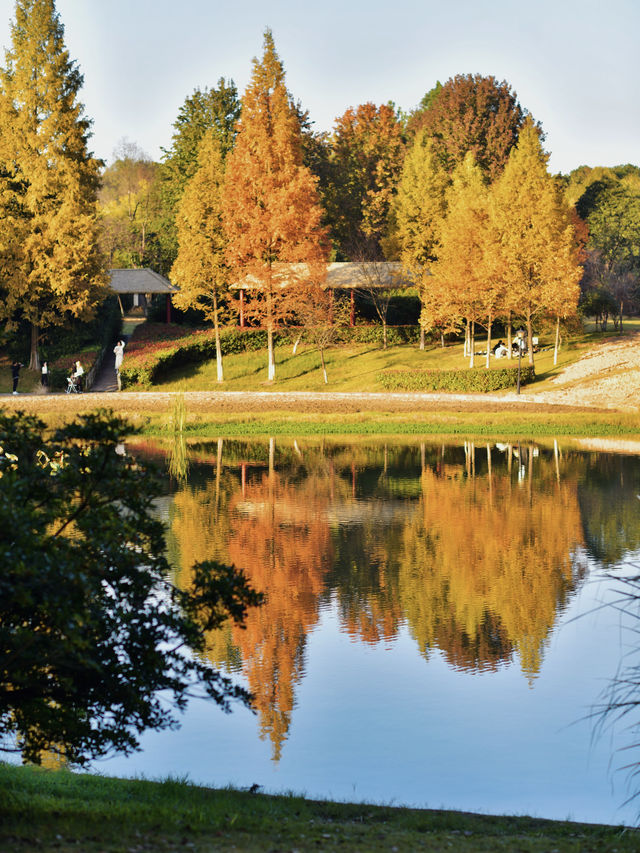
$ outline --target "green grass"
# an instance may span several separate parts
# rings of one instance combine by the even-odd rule
[[[39,392],[41,378],[40,371],[32,371],[25,367],[20,370],[18,389],[19,394]],[[10,362],[5,358],[0,364],[0,394],[12,393],[13,383]]]
[[[610,413],[598,417],[591,415],[544,416],[539,413],[526,416],[503,416],[499,414],[475,413],[464,413],[429,417],[422,417],[416,414],[401,420],[396,416],[364,415],[358,418],[330,415],[315,415],[303,420],[300,416],[279,418],[268,415],[264,417],[250,415],[240,419],[214,420],[194,418],[185,429],[186,435],[206,438],[268,435],[313,436],[391,435],[430,436],[477,436],[490,437],[498,440],[519,437],[611,437],[640,438],[640,419],[634,417],[615,419]],[[145,434],[158,436],[166,434],[166,425],[157,421],[146,426]]]
[[[208,789],[172,779],[161,782],[114,779],[0,764],[0,850],[21,853],[34,850],[81,851],[85,853],[186,850],[201,853],[217,850],[272,851],[390,851],[522,851],[526,853],[596,851],[636,851],[640,843],[640,833],[635,829],[518,817],[497,817],[450,811],[312,801],[299,796],[270,796],[226,789]]]
[[[276,347],[276,381],[270,383],[267,378],[267,350],[224,356],[223,363],[225,380],[221,384],[217,382],[215,361],[211,360],[198,365],[191,365],[171,372],[153,386],[156,390],[171,391],[183,389],[193,391],[209,390],[248,391],[266,390],[283,391],[300,391],[375,392],[384,390],[377,378],[382,371],[409,369],[465,369],[470,361],[464,357],[462,344],[453,344],[446,347],[434,346],[421,352],[416,345],[407,344],[390,347],[386,350],[374,345],[355,345],[329,349],[325,354],[329,383],[324,384],[319,354],[313,347],[301,345],[294,356],[291,345]],[[561,352],[557,366],[553,366],[553,350],[536,353],[536,370],[540,380],[535,386],[527,386],[527,393],[531,393],[569,364],[577,359],[590,336],[583,336]],[[491,368],[499,368],[517,365],[517,360],[491,358]],[[476,367],[484,367],[484,356],[476,355]],[[482,349],[484,345],[477,343],[476,350]]]

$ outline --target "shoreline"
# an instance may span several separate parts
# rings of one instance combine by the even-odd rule
[[[494,815],[462,811],[309,799],[297,794],[268,794],[230,788],[210,788],[174,778],[164,780],[130,779],[18,766],[0,762],[0,789],[5,785],[12,794],[4,804],[0,840],[0,849],[28,853],[34,849],[67,853],[81,849],[85,853],[128,850],[147,851],[186,849],[206,853],[215,850],[270,851],[278,850],[359,852],[368,851],[458,850],[473,853],[491,850],[525,850],[533,853],[554,850],[558,853],[575,853],[579,850],[637,851],[639,829],[627,825],[577,822],[519,815]]]

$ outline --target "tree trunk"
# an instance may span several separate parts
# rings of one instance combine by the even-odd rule
[[[559,347],[560,333],[560,319],[558,315],[556,325],[555,343],[554,346],[554,360],[553,362],[555,367],[557,364]]]
[[[619,334],[622,334],[623,322],[623,301],[621,298],[620,303],[619,324]]]
[[[420,327],[420,341],[419,348],[422,352],[425,348],[425,332],[424,328],[421,324]]]
[[[274,356],[273,333],[272,325],[270,324],[267,331],[268,337],[268,381],[275,381],[275,360]]]
[[[470,364],[470,368],[474,368],[475,364],[475,324],[473,320],[469,324],[469,342]]]
[[[39,371],[41,367],[39,359],[38,347],[39,329],[37,324],[33,323],[31,325],[31,335],[30,358],[29,369]]]
[[[510,359],[512,358],[512,327],[511,312],[509,312],[507,327],[507,358]]]
[[[491,337],[492,317],[490,313],[488,318],[487,335],[487,343],[486,362],[485,366],[488,370],[490,366],[490,358],[492,338]]]
[[[292,350],[292,355],[296,355],[298,347],[301,341],[304,332],[300,332],[294,343]]]
[[[324,383],[328,385],[328,379],[325,361],[324,356],[324,350],[320,348],[320,354],[323,373]]]
[[[214,290],[213,300],[214,298],[214,325],[215,335],[217,382],[223,382],[223,369],[221,343],[218,316],[218,310],[217,295]]]
[[[274,353],[273,330],[274,323],[273,316],[273,300],[270,288],[267,293],[267,313],[266,311],[268,342],[268,381],[275,381],[275,358]],[[271,279],[269,282],[269,289],[271,286]]]
[[[386,350],[387,348],[387,325],[385,320],[383,320],[383,349]]]
[[[445,343],[444,332],[441,331],[440,338],[441,336],[441,348],[445,349]]]
[[[244,305],[244,291],[242,288],[240,291],[240,301],[239,299],[240,305],[239,312],[240,328],[243,329],[245,328]]]
[[[530,367],[534,367],[534,358],[532,342],[532,323],[531,312],[532,311],[528,310],[527,315],[527,337],[528,359]]]

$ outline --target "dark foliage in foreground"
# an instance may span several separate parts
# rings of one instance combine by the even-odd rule
[[[160,481],[153,471],[126,454],[122,440],[133,431],[122,419],[103,413],[88,415],[46,437],[44,424],[33,416],[0,414],[0,715],[0,748],[20,750],[25,760],[38,762],[43,751],[53,751],[78,764],[116,750],[126,753],[136,749],[140,732],[177,726],[174,709],[182,710],[191,696],[204,694],[226,710],[233,699],[249,704],[250,696],[205,661],[206,635],[229,617],[241,623],[248,607],[259,603],[261,597],[250,589],[243,575],[231,567],[209,562],[193,566],[191,587],[179,590],[171,581],[162,523],[154,518],[153,502],[160,494]]]

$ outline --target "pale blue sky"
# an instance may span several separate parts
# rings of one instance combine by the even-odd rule
[[[317,129],[330,130],[336,117],[350,107],[372,100],[377,104],[392,100],[406,111],[412,109],[439,78],[442,83],[456,74],[480,73],[509,81],[521,103],[544,126],[552,171],[568,172],[580,165],[640,164],[640,0],[538,0],[534,2],[496,0],[486,5],[473,0],[328,0],[314,4],[288,0],[57,0],[68,47],[86,77],[82,97],[88,116],[94,120],[92,147],[97,155],[109,161],[119,140],[126,137],[156,159],[171,142],[172,124],[185,97],[197,87],[214,86],[221,76],[234,79],[241,95],[249,79],[252,57],[261,54],[263,30],[270,26],[287,74],[288,89],[308,109]],[[0,45],[8,47],[14,0],[0,0]]]

